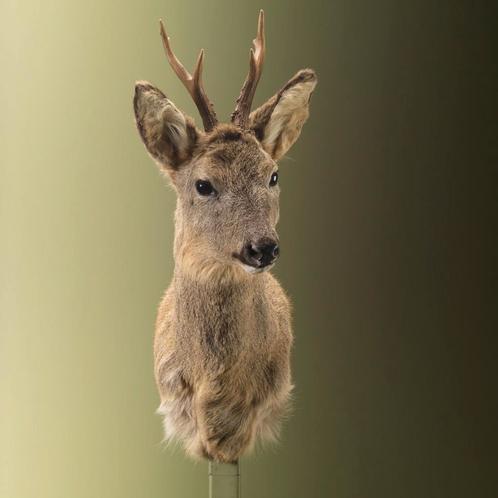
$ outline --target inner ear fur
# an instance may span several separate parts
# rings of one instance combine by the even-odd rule
[[[138,131],[147,150],[154,160],[164,169],[171,172],[178,169],[182,164],[191,159],[192,155],[201,133],[195,126],[193,120],[181,111],[157,88],[145,81],[140,81],[135,84],[134,106],[135,118]]]
[[[311,69],[303,69],[287,82],[282,89],[261,106],[252,112],[249,119],[250,127],[253,131],[265,150],[276,160],[280,159],[296,141],[300,134],[303,126],[309,115],[309,103],[314,89],[317,83],[316,73]]]

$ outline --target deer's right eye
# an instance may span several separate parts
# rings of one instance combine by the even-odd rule
[[[208,196],[214,193],[214,189],[212,185],[209,181],[205,180],[197,180],[195,184],[197,192],[201,195],[206,196]]]

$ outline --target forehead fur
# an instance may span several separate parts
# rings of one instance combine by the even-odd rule
[[[198,149],[199,153],[198,158],[207,159],[201,162],[214,172],[225,173],[236,170],[239,172],[251,170],[257,170],[264,174],[273,169],[275,164],[271,157],[263,149],[252,131],[242,130],[236,126],[228,124],[222,124],[216,128],[209,134],[205,136],[199,145]]]

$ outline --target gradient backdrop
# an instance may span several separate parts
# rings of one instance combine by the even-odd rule
[[[490,3],[377,1],[214,1],[48,0],[44,2],[1,0],[0,155],[0,498],[186,498],[207,496],[207,464],[192,464],[177,450],[162,448],[160,419],[153,414],[158,402],[152,375],[152,335],[157,303],[171,276],[174,197],[140,144],[132,116],[133,81],[146,78],[162,88],[180,107],[199,120],[189,97],[166,63],[158,33],[157,18],[165,17],[177,53],[191,67],[201,46],[206,49],[205,85],[221,117],[229,116],[247,70],[248,50],[255,31],[258,8],[265,7],[267,20],[267,62],[255,103],[262,103],[301,67],[314,67],[320,76],[310,118],[299,141],[281,165],[282,204],[280,229],[283,251],[276,272],[294,301],[296,338],[293,362],[296,391],[295,413],[286,425],[281,445],[243,461],[243,498],[490,498],[498,496],[496,353],[496,256],[489,243],[495,231],[498,193],[493,177],[497,164],[496,55],[492,55],[492,25],[497,20]]]

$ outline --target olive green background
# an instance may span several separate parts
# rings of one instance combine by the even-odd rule
[[[497,195],[496,61],[491,34],[496,17],[488,2],[310,1],[211,2],[106,0],[24,2],[1,0],[0,121],[0,494],[1,498],[180,498],[207,496],[207,464],[189,462],[179,449],[161,447],[160,419],[153,413],[158,403],[152,372],[152,335],[157,303],[171,276],[174,196],[146,154],[134,127],[131,103],[135,79],[147,79],[160,87],[180,106],[199,121],[192,102],[165,62],[156,20],[165,17],[177,53],[191,68],[200,47],[206,48],[205,86],[221,117],[227,119],[247,70],[248,50],[255,31],[258,8],[265,7],[267,22],[267,60],[256,99],[259,105],[302,67],[314,67],[320,76],[309,120],[298,143],[281,164],[281,259],[275,271],[294,301],[295,340],[293,367],[296,386],[294,414],[285,426],[281,444],[242,461],[244,498],[346,498],[495,497],[498,493],[496,353],[496,246],[490,245],[496,229]]]

